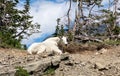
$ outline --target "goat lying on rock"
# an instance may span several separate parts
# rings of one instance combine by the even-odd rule
[[[55,52],[59,54],[62,54],[62,49],[61,51],[58,47],[58,44],[61,40],[64,44],[68,44],[67,39],[64,35],[62,38],[58,37],[53,37],[49,38],[42,42],[38,43],[34,43],[29,47],[27,51],[31,54],[35,54],[34,53],[38,54],[42,53],[46,51],[47,52]]]

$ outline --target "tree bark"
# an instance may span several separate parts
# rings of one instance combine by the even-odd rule
[[[70,3],[69,8],[67,13],[68,21],[68,29],[70,32],[70,16],[71,4],[72,0],[70,0]]]

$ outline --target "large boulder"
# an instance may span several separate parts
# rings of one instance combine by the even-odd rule
[[[25,65],[22,65],[23,68],[26,69],[31,76],[40,76],[41,75],[50,67],[58,68],[61,61],[66,60],[70,57],[68,56],[70,55],[64,54],[61,55],[49,56],[40,60],[36,61],[34,61]],[[16,69],[14,68],[10,69],[8,70],[10,71],[2,71],[4,72],[0,73],[0,76],[9,76],[7,75],[11,76],[15,76],[14,75],[16,71]]]

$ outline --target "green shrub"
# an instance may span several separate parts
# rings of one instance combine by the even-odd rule
[[[50,75],[51,75],[51,76],[55,74],[55,68],[49,67],[46,71],[45,69],[44,75],[48,75],[46,76]]]
[[[118,35],[120,32],[120,27],[118,26],[117,26],[111,31],[115,34]]]
[[[105,44],[112,45],[120,45],[120,40],[108,40],[104,42]]]
[[[29,72],[28,74],[27,70],[23,69],[23,67],[19,67],[21,66],[15,68],[17,68],[17,69],[15,73],[15,76],[29,76]]]

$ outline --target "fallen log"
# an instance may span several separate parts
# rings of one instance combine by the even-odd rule
[[[82,42],[87,41],[85,42],[90,41],[102,43],[103,41],[103,39],[94,37],[86,36],[75,36],[74,39],[80,40]]]
[[[90,41],[93,42],[97,42],[101,43],[104,42],[104,41],[109,39],[114,40],[120,40],[120,35],[116,35],[108,36],[103,36],[94,37],[92,36],[93,37],[89,36],[78,35],[80,36],[75,36],[74,38],[75,40],[79,40],[81,42],[86,42]]]

